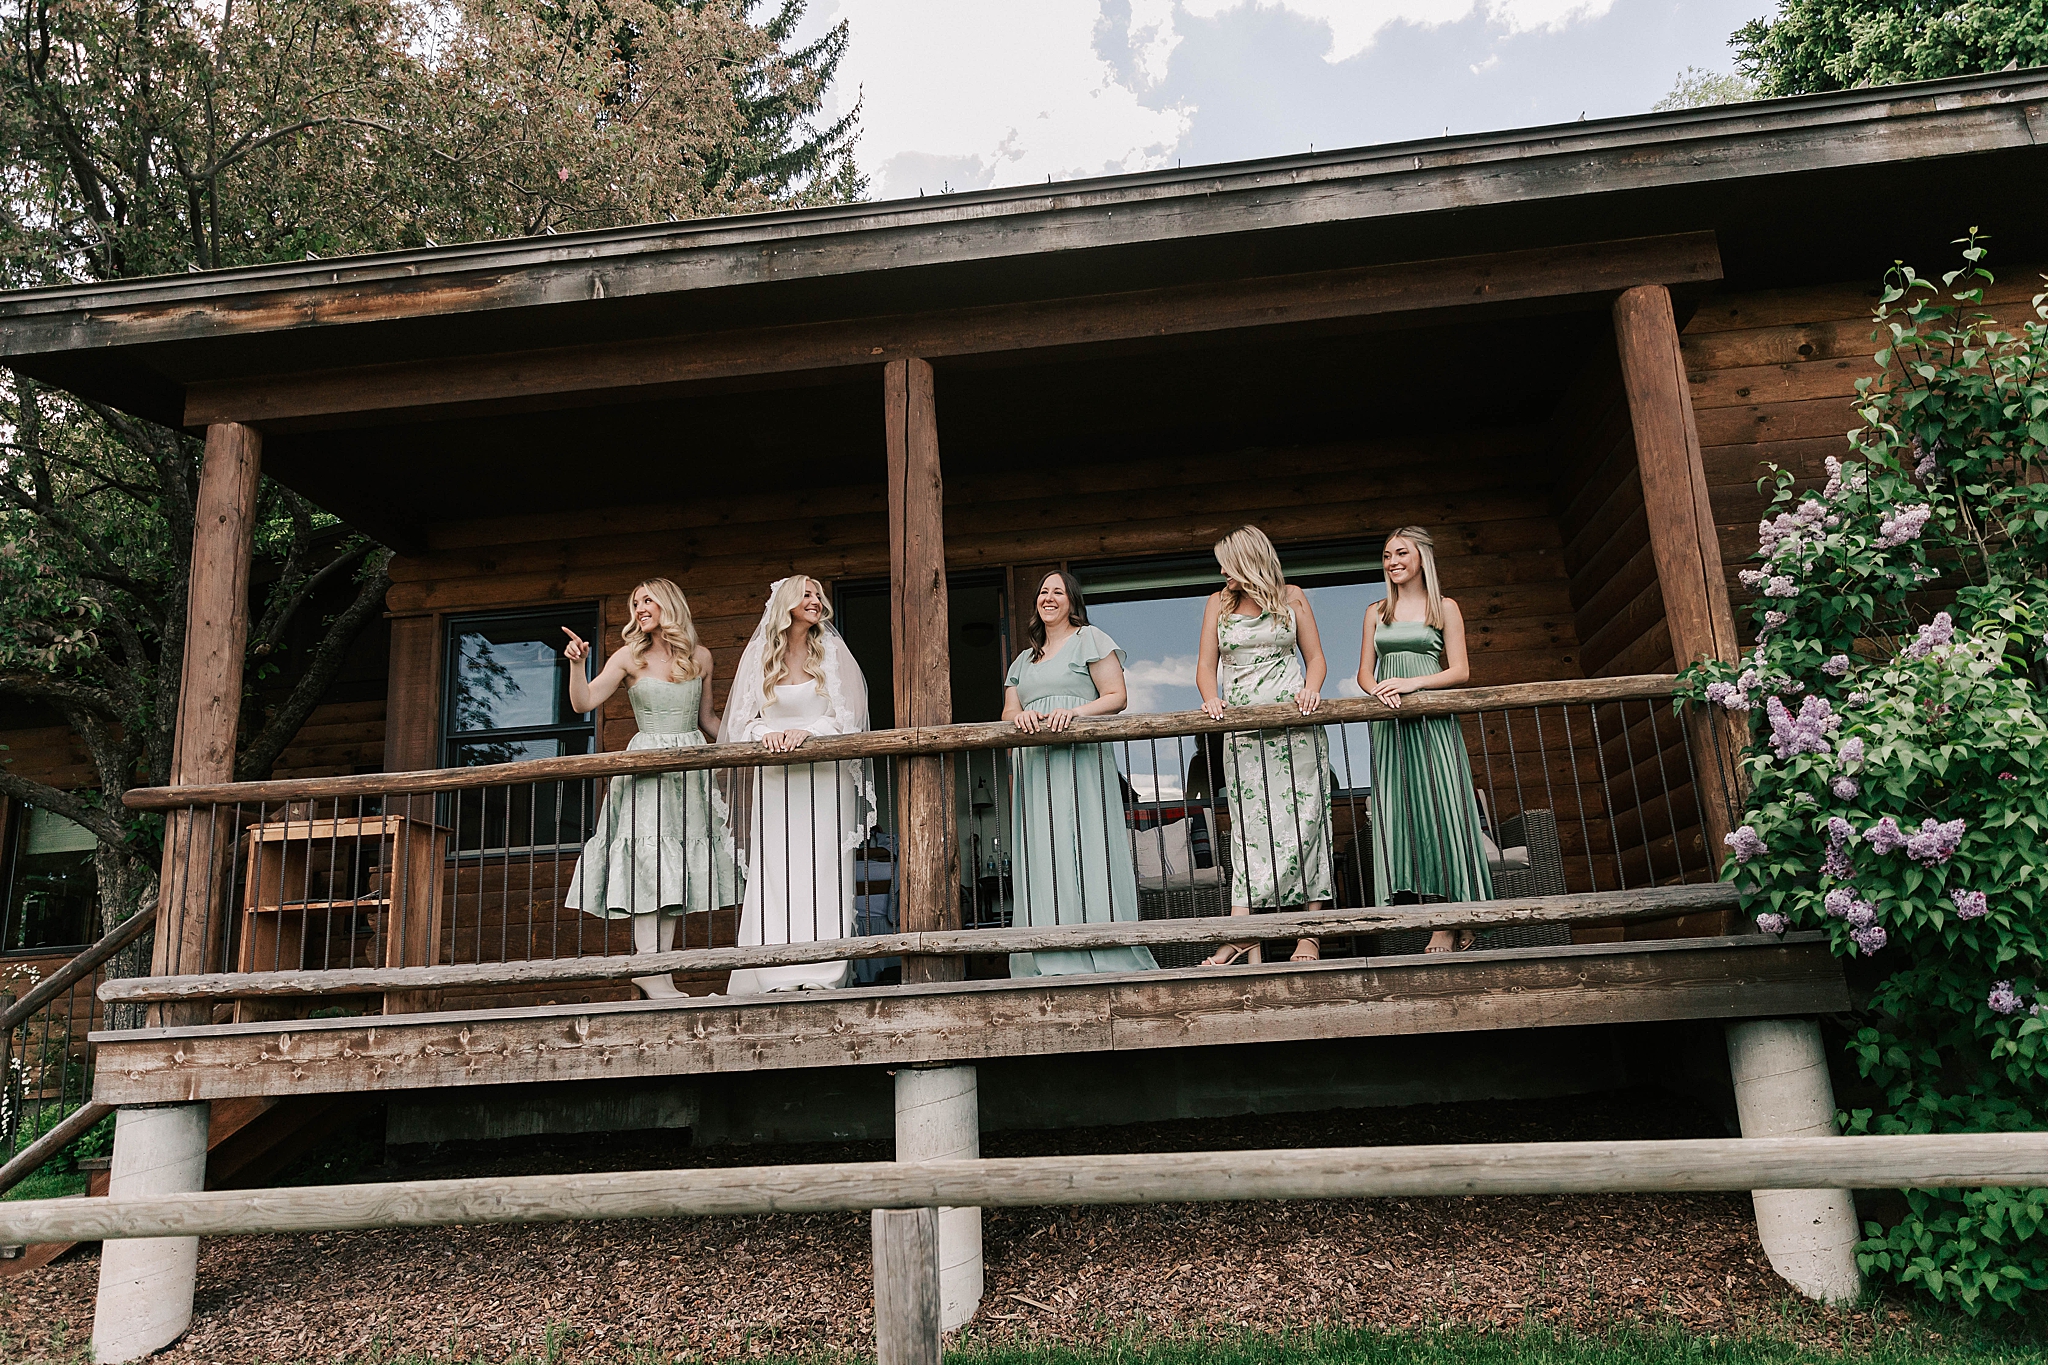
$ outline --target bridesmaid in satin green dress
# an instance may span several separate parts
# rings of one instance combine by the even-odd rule
[[[1386,906],[1400,893],[1452,901],[1492,899],[1494,890],[1481,839],[1482,824],[1461,727],[1454,717],[1442,716],[1374,722],[1370,725],[1375,902]],[[1390,534],[1381,557],[1390,596],[1366,612],[1358,685],[1390,708],[1399,709],[1403,696],[1420,690],[1459,687],[1469,682],[1470,672],[1462,614],[1455,600],[1441,596],[1430,534],[1411,525]],[[1432,953],[1468,949],[1474,940],[1471,930],[1434,932],[1425,950]]]
[[[1012,804],[1014,883],[1019,923],[1035,927],[1139,919],[1137,885],[1119,774],[1107,745],[1073,744],[1015,749]],[[1042,579],[1028,632],[1032,647],[1018,656],[1007,676],[1004,717],[1025,734],[1066,730],[1075,718],[1114,715],[1128,704],[1120,650],[1106,633],[1089,624],[1077,581],[1058,570]],[[1143,946],[1011,954],[1011,977],[1151,970],[1158,964]]]

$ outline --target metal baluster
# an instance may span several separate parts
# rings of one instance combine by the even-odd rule
[[[1641,841],[1645,859],[1645,877],[1648,885],[1656,885],[1656,878],[1647,830],[1647,818],[1641,799],[1641,780],[1633,755],[1632,740],[1625,702],[1620,702],[1621,724],[1621,733],[1624,743],[1624,755],[1627,763],[1632,796],[1638,813],[1638,836]]]
[[[1592,831],[1585,812],[1583,775],[1577,766],[1575,743],[1572,733],[1572,723],[1569,704],[1560,703],[1560,710],[1563,723],[1579,827],[1588,866],[1589,889],[1595,892],[1599,891],[1594,859]]]

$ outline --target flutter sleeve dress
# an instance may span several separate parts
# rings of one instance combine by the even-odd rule
[[[1019,921],[1034,927],[1139,919],[1137,885],[1119,775],[1109,748],[1093,744],[1062,744],[1013,750],[1012,851]],[[1043,712],[1082,706],[1100,698],[1088,665],[1123,651],[1099,628],[1085,626],[1042,660],[1033,661],[1028,649],[1013,663],[1006,680],[1025,709]],[[1117,948],[1011,954],[1012,977],[1151,970],[1158,965],[1147,947]]]
[[[1333,899],[1328,738],[1322,726],[1229,734],[1224,749],[1226,788],[1231,818],[1231,906],[1273,908]],[[1293,614],[1262,613],[1253,617],[1225,614],[1219,619],[1219,694],[1228,707],[1291,701],[1304,686],[1305,676],[1296,647],[1297,632]]]
[[[1445,715],[1375,721],[1370,724],[1372,837],[1375,904],[1388,905],[1402,892],[1450,901],[1493,899],[1491,876],[1481,840],[1481,821],[1466,747],[1458,720]],[[1376,680],[1423,676],[1443,670],[1443,635],[1437,628],[1419,622],[1385,622],[1375,629]]]
[[[723,804],[706,770],[611,778],[595,833],[586,843],[564,901],[571,908],[611,919],[658,913],[674,915],[729,906],[739,901],[737,861]],[[685,747],[707,743],[698,726],[703,678],[680,681],[641,677],[627,689],[637,728],[627,750]]]

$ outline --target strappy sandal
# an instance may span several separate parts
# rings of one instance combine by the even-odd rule
[[[1219,948],[1216,953],[1199,964],[1204,967],[1222,968],[1236,965],[1242,960],[1247,965],[1262,965],[1262,945],[1258,941],[1246,944],[1226,943]]]
[[[1312,938],[1303,938],[1298,941],[1294,951],[1289,958],[1289,962],[1313,962],[1321,960],[1319,940]]]

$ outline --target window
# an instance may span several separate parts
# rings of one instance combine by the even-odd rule
[[[544,611],[455,618],[448,621],[444,669],[443,762],[447,767],[466,767],[592,753],[596,746],[596,713],[575,713],[568,698],[569,664],[560,651],[570,629],[593,645],[585,676],[593,675],[605,650],[596,606],[584,604]],[[455,826],[458,851],[579,844],[591,830],[597,799],[581,782],[534,787],[517,786],[450,798],[444,819]]]
[[[96,938],[97,886],[94,858],[97,840],[88,830],[51,810],[7,801],[9,855],[7,859],[2,950],[11,953],[82,949]]]
[[[1201,703],[1195,677],[1205,600],[1222,582],[1212,553],[1072,565],[1071,570],[1084,589],[1091,621],[1109,633],[1126,652],[1131,713],[1196,710]],[[1289,581],[1303,588],[1317,622],[1328,668],[1325,696],[1362,696],[1356,682],[1365,613],[1372,602],[1385,598],[1378,540],[1278,547]],[[1131,746],[1130,781],[1140,800],[1169,801],[1198,794],[1184,790],[1191,777],[1197,786],[1202,780],[1190,740],[1171,747],[1164,743]],[[1362,790],[1370,783],[1365,725],[1329,726],[1331,761],[1340,790]]]

